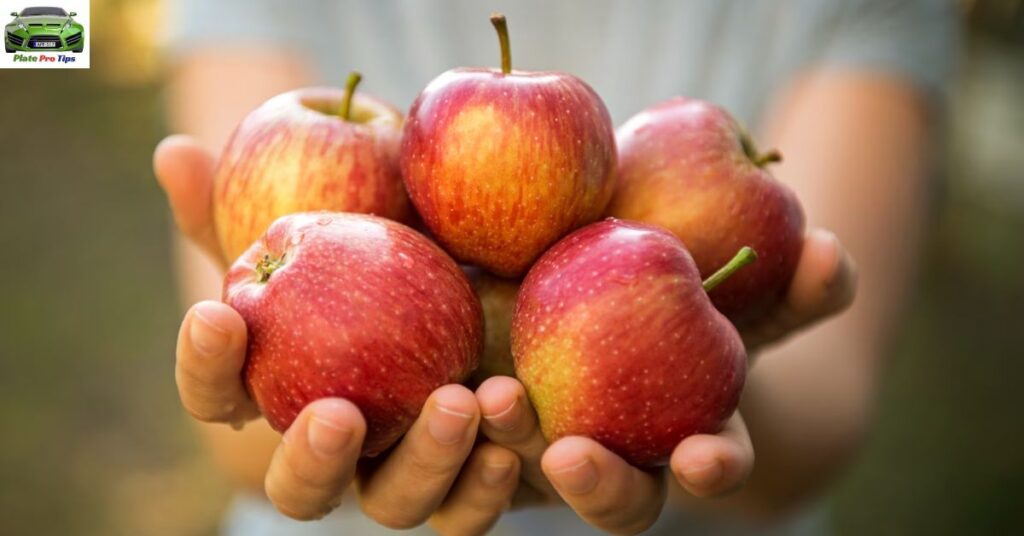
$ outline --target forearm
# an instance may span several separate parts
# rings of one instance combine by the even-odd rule
[[[789,510],[812,498],[833,481],[858,451],[870,422],[875,391],[877,371],[861,364],[875,359],[866,348],[839,348],[824,351],[821,341],[835,340],[829,334],[832,330],[825,330],[780,349],[786,353],[764,356],[751,372],[740,408],[746,419],[756,453],[755,467],[747,486],[726,501],[756,516],[772,516]],[[820,380],[830,375],[842,379],[834,382]],[[824,357],[822,351],[832,352]]]

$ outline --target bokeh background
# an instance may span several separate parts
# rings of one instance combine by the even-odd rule
[[[151,149],[166,132],[161,97],[165,72],[159,51],[160,35],[144,22],[159,19],[159,0],[92,0],[93,68],[89,71],[0,70],[0,468],[0,535],[213,534],[230,491],[206,460],[177,401],[173,380],[173,347],[180,311],[172,269],[168,210],[151,172]],[[925,262],[882,395],[876,425],[862,457],[830,494],[838,534],[1024,534],[1024,249],[1024,2],[1017,0],[962,1],[967,37],[949,111],[942,161],[944,179],[937,187]]]

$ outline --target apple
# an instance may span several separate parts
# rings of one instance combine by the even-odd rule
[[[759,153],[747,134],[724,109],[709,102],[679,97],[644,110],[630,119],[617,130],[618,160],[617,187],[608,211],[610,216],[641,221],[665,227],[682,240],[705,277],[726,262],[744,244],[758,251],[758,264],[737,274],[710,294],[714,304],[741,329],[756,325],[779,304],[784,297],[797,266],[803,245],[804,215],[796,196],[769,172],[767,165],[780,160],[779,152]]]
[[[342,213],[316,212],[292,214],[279,219],[232,265],[224,281],[223,301],[238,311],[248,326],[248,345],[243,377],[248,391],[272,427],[283,433],[306,404],[323,397],[344,397],[358,406],[368,423],[363,455],[373,456],[388,448],[411,426],[431,392],[442,385],[464,381],[476,366],[482,347],[482,311],[465,275],[450,257],[429,240],[402,224],[376,216]]]
[[[600,218],[612,194],[615,166],[614,133],[606,107],[596,93],[583,81],[566,73],[512,71],[505,18],[497,14],[491,17],[501,41],[502,69],[462,68],[447,71],[431,81],[413,103],[405,126],[400,156],[403,177],[414,206],[440,244],[460,262],[478,265],[502,277],[520,277],[545,249],[570,231]]]
[[[215,228],[226,260],[233,260],[261,236],[276,218],[292,213],[316,210],[367,213],[406,222],[411,210],[401,179],[398,158],[403,120],[400,112],[384,101],[354,90],[361,77],[353,72],[346,90],[327,87],[310,87],[287,92],[272,98],[247,115],[237,127],[220,157],[213,185],[213,208]]]
[[[517,297],[511,333],[515,370],[538,414],[542,432],[550,442],[571,434],[593,438],[637,467],[664,465],[679,442],[693,434],[718,432],[736,408],[745,379],[746,353],[738,331],[712,304],[701,281],[698,268],[680,240],[664,228],[610,218],[578,230],[557,243],[540,258],[527,274]],[[756,257],[752,249],[745,248],[705,284],[710,289]]]
[[[465,269],[472,285],[481,303],[484,319],[484,347],[479,366],[473,374],[470,385],[478,385],[488,378],[494,376],[515,376],[510,340],[510,333],[516,297],[521,281],[496,277],[476,267]]]

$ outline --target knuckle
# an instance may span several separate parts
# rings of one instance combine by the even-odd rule
[[[384,527],[396,530],[405,530],[414,528],[424,523],[426,519],[424,516],[410,510],[403,511],[388,505],[385,505],[379,501],[370,500],[362,502],[362,508],[365,515]]]
[[[179,381],[179,397],[185,409],[190,416],[202,422],[223,422],[229,420],[238,405],[237,403],[227,400],[220,394],[210,389],[200,387],[195,384]]]
[[[612,502],[603,500],[596,502],[590,502],[584,505],[580,505],[576,506],[577,511],[586,517],[591,519],[603,526],[612,527],[618,524],[622,515],[621,504],[616,504]]]
[[[192,418],[201,422],[213,423],[222,421],[224,417],[220,413],[212,410],[213,409],[202,405],[191,402],[185,402],[183,398],[183,405],[186,411]]]
[[[289,507],[282,505],[276,505],[276,508],[284,515],[292,519],[299,521],[311,521],[323,518],[326,513],[319,512],[315,512],[312,510],[294,510]]]
[[[179,388],[181,390],[206,396],[211,396],[223,391],[220,381],[215,372],[198,366],[186,359],[187,360],[179,360],[176,369],[176,377]]]
[[[451,456],[431,456],[420,454],[415,454],[410,462],[410,472],[418,479],[422,481],[436,481],[442,479],[449,478],[459,471],[465,458],[455,458]]]
[[[509,426],[502,428],[495,425],[487,420],[483,420],[487,425],[484,431],[486,436],[492,440],[505,446],[515,448],[523,448],[532,446],[539,434],[539,429],[535,418],[530,413],[522,416]]]
[[[586,516],[609,532],[620,534],[637,534],[651,527],[660,515],[663,496],[660,500],[641,499],[639,495],[629,497],[621,495],[617,497],[610,497],[588,507]]]
[[[305,501],[296,501],[294,496],[278,483],[268,474],[267,482],[265,484],[265,492],[267,497],[279,512],[288,517],[297,520],[303,521],[315,519],[321,516],[317,512],[310,508]]]
[[[332,492],[303,486],[288,476],[275,475],[272,471],[267,474],[265,485],[265,492],[268,498],[280,512],[290,518],[302,521],[307,521],[320,519],[333,510],[340,504],[342,496],[341,490]]]
[[[279,512],[289,518],[299,521],[312,521],[322,518],[327,512],[319,511],[304,507],[298,507],[282,500],[271,497],[269,498]]]
[[[647,515],[639,518],[622,526],[620,529],[612,531],[622,534],[635,535],[644,532],[652,526],[658,517],[656,516]]]
[[[292,451],[285,454],[285,471],[283,477],[287,479],[291,489],[302,490],[307,494],[326,500],[336,494],[340,494],[344,483],[337,467],[324,467],[320,465],[314,470],[300,459],[305,453]]]
[[[600,513],[589,514],[589,517],[599,526],[612,534],[638,534],[650,528],[658,518],[658,511],[648,508],[635,508],[631,511],[625,512],[618,508],[603,508]]]
[[[446,513],[437,513],[428,520],[428,525],[441,536],[474,536],[486,534],[496,519],[476,520],[470,520],[462,518],[458,518],[454,515]]]

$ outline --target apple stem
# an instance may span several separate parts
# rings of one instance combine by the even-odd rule
[[[765,153],[759,153],[756,148],[754,143],[750,136],[742,127],[740,130],[740,140],[742,148],[747,157],[758,167],[763,167],[768,164],[781,162],[782,156],[778,150],[773,149]]]
[[[358,71],[351,71],[346,82],[346,92],[343,98],[340,109],[340,116],[343,120],[348,121],[350,120],[352,98],[353,98],[357,85],[361,82],[362,76]]]
[[[755,166],[762,167],[770,163],[777,163],[782,161],[782,155],[778,150],[772,149],[766,153],[759,154],[753,159]]]
[[[279,268],[284,265],[284,255],[278,258],[271,258],[269,254],[266,254],[261,260],[257,262],[255,269],[257,276],[258,283],[266,283],[269,279],[272,273]]]
[[[703,281],[703,287],[705,292],[709,292],[731,276],[740,269],[754,262],[758,257],[754,249],[748,246],[743,246],[732,259],[713,274]]]
[[[496,12],[491,15],[490,21],[498,34],[501,52],[501,69],[504,74],[509,74],[511,71],[511,59],[510,44],[506,18],[503,14]]]

